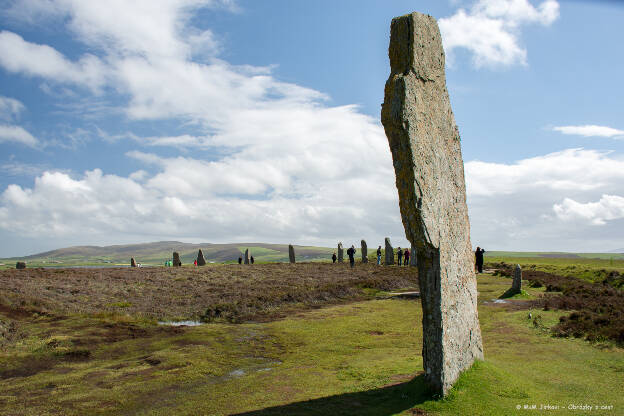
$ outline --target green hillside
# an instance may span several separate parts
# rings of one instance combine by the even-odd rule
[[[134,257],[137,262],[146,265],[162,265],[166,260],[170,260],[174,251],[179,253],[183,264],[192,264],[197,256],[198,250],[202,249],[206,262],[221,263],[227,263],[236,262],[238,258],[248,248],[256,262],[288,262],[288,245],[284,244],[244,243],[220,244],[201,243],[197,244],[185,243],[174,241],[163,241],[159,242],[126,245],[98,246],[78,246],[59,249],[28,256],[0,259],[0,263],[4,263],[4,267],[14,267],[16,261],[26,261],[29,267],[48,266],[107,265],[126,265],[130,263],[130,258]],[[333,248],[305,246],[295,246],[297,261],[329,261]]]

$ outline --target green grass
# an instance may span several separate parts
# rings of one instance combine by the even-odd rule
[[[499,298],[508,289],[511,279],[482,275],[478,279],[480,321],[483,334],[485,359],[463,374],[447,399],[435,400],[426,391],[422,377],[420,301],[387,299],[345,304],[309,311],[293,311],[288,318],[266,323],[223,324],[214,323],[192,328],[159,327],[152,321],[119,314],[52,316],[12,318],[19,323],[18,331],[0,353],[0,414],[62,414],[213,415],[242,414],[262,416],[275,415],[371,415],[414,414],[408,409],[419,408],[432,415],[506,415],[535,414],[535,411],[516,410],[516,405],[564,405],[579,403],[613,405],[615,410],[590,413],[615,415],[623,410],[624,351],[607,343],[600,346],[576,339],[551,338],[549,328],[557,322],[561,311],[519,310],[486,302]],[[544,288],[526,288],[527,297],[540,296]],[[584,414],[565,410],[556,414]]]
[[[600,282],[605,279],[610,272],[616,271],[624,275],[624,259],[573,258],[520,257],[489,256],[485,258],[485,264],[486,268],[496,263],[504,262],[511,265],[520,264],[523,269],[527,268],[546,272],[563,276],[570,276],[577,277],[592,282]]]

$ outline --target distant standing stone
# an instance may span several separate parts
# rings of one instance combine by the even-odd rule
[[[245,250],[244,259],[244,264],[250,264],[249,248]]]
[[[522,272],[521,265],[517,264],[514,271],[514,275],[512,285],[512,291],[517,292],[515,293],[520,293],[522,289]]]
[[[362,263],[368,263],[367,244],[365,240],[361,240],[361,249],[362,259]]]
[[[26,263],[24,262],[17,262],[16,265],[16,269],[25,269],[26,267]]]
[[[291,245],[289,245],[289,257],[290,263],[295,263],[295,254],[294,247]]]
[[[182,264],[180,260],[179,253],[177,252],[173,252],[173,266],[176,267],[181,267]]]
[[[131,261],[131,267],[137,267],[137,264],[134,258],[132,256]]]
[[[344,252],[343,245],[340,241],[338,244],[338,262],[341,263],[343,262],[344,258]]]
[[[206,264],[205,258],[201,249],[199,249],[197,257],[197,265],[200,266],[205,266]]]
[[[385,239],[385,264],[388,265],[393,265],[394,263],[394,253],[393,248],[391,244],[390,239],[391,238],[387,237]]]

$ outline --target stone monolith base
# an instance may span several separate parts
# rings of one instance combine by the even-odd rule
[[[512,283],[512,291],[516,293],[520,293],[522,290],[522,272],[521,265],[517,264],[514,271],[514,275]]]
[[[394,250],[391,244],[390,239],[391,238],[386,237],[385,240],[385,264],[388,265],[393,265],[394,263]]]
[[[172,259],[173,257],[173,266],[176,267],[180,267],[182,264],[180,260],[179,253],[177,252],[173,252]]]
[[[337,248],[338,254],[337,258],[339,263],[342,263],[344,260],[344,253],[343,244],[340,242],[339,241]]]
[[[289,259],[290,263],[295,263],[295,254],[294,247],[291,245],[289,245]]]
[[[205,266],[206,264],[205,258],[201,249],[198,250],[197,261],[197,265],[200,266]]]
[[[368,263],[368,262],[367,244],[365,240],[361,240],[361,247],[362,263]]]
[[[392,19],[389,53],[391,73],[385,87],[385,96],[381,117],[392,153],[402,219],[407,237],[416,251],[423,312],[423,360],[426,382],[434,392],[444,396],[462,372],[471,366],[475,359],[483,359],[482,341],[477,312],[477,296],[466,201],[464,173],[459,134],[451,108],[445,80],[445,59],[438,27],[434,18],[418,13]]]

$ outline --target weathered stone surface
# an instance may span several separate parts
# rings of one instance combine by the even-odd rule
[[[16,269],[25,269],[26,267],[26,263],[24,262],[17,262],[16,265]]]
[[[244,264],[250,264],[250,258],[249,249],[246,249],[244,255]]]
[[[387,237],[385,239],[385,264],[388,265],[393,265],[394,263],[394,250],[391,244],[390,239],[391,238]]]
[[[483,359],[482,341],[477,312],[476,283],[470,239],[470,229],[466,202],[464,173],[459,134],[451,108],[445,80],[445,59],[438,27],[434,18],[418,13],[392,19],[389,53],[391,73],[385,87],[385,97],[381,117],[392,153],[402,219],[407,237],[416,251],[423,312],[423,361],[426,381],[435,392],[445,396],[462,371],[471,366],[475,359]]]
[[[131,260],[131,264],[130,262],[131,267],[137,267],[137,264],[134,258],[132,256]]]
[[[520,293],[522,289],[522,272],[521,265],[517,264],[514,271],[514,275],[512,285],[512,291],[517,292],[515,293]]]
[[[338,262],[342,263],[344,260],[344,251],[342,242],[339,242],[338,245],[337,249],[338,253]]]
[[[198,250],[197,261],[197,265],[200,266],[204,266],[206,265],[206,261],[202,251],[201,249]]]
[[[176,267],[181,267],[182,264],[180,260],[179,253],[177,252],[173,252],[173,266]]]
[[[295,254],[294,247],[291,245],[289,245],[289,259],[290,263],[295,263]]]
[[[361,247],[362,263],[368,263],[368,262],[367,244],[365,240],[361,240]]]
[[[412,267],[416,267],[417,265],[417,258],[416,251],[414,245],[412,245],[410,249],[410,259],[409,266]]]

